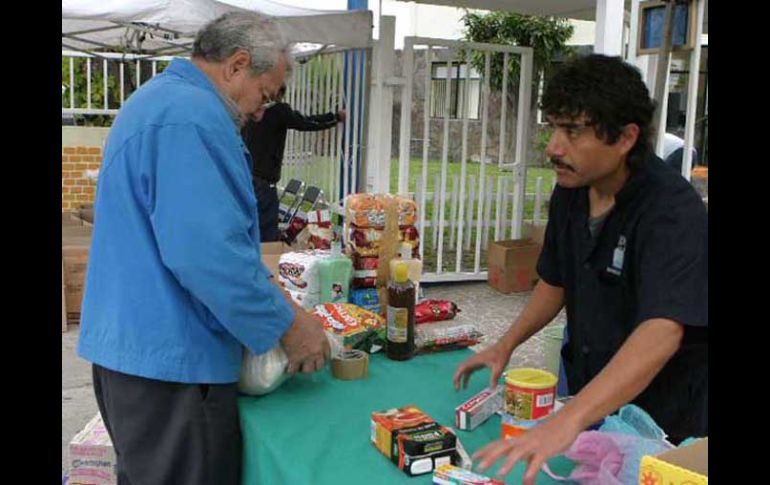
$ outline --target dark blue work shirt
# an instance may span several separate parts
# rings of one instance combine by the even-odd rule
[[[557,186],[552,196],[544,244],[537,268],[540,276],[547,284],[564,288],[567,314],[568,341],[562,353],[570,394],[577,393],[602,370],[635,329],[644,321],[655,318],[666,318],[682,324],[685,329],[682,346],[643,392],[633,402],[646,410],[669,435],[678,438],[707,435],[708,349],[708,224],[705,206],[693,188],[686,180],[669,169],[659,157],[651,156],[632,174],[616,197],[616,202],[594,238],[589,231],[589,205],[588,188],[568,189]]]

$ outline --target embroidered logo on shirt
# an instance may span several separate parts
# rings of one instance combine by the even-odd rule
[[[614,250],[613,255],[612,262],[610,266],[606,268],[607,272],[616,276],[620,276],[622,272],[624,261],[624,256],[626,244],[626,237],[620,234],[616,248]]]

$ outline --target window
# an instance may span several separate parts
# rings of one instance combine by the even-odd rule
[[[450,91],[449,105],[446,107],[447,71],[447,62],[438,62],[431,65],[431,89],[430,112],[432,118],[443,118],[448,110],[450,119],[463,119],[465,115],[464,111],[465,105],[464,98],[465,92],[466,74],[468,67],[466,63],[453,62],[451,66],[449,87]],[[468,119],[478,120],[480,111],[481,76],[472,66],[468,74]]]
[[[661,50],[664,36],[666,1],[651,0],[640,3],[639,8],[639,34],[636,40],[638,47],[638,54],[655,54]],[[697,44],[694,34],[696,17],[696,1],[684,2],[675,2],[672,13],[672,50],[695,48]]]

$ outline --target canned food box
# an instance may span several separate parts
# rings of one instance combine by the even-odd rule
[[[377,449],[407,474],[411,476],[429,473],[438,465],[457,462],[456,445],[456,436],[446,427],[442,426],[416,406],[411,405],[400,408],[395,408],[371,413],[371,440]]]

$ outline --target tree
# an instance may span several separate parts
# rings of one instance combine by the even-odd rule
[[[574,27],[565,19],[535,16],[505,12],[497,12],[483,14],[467,11],[462,19],[464,26],[464,39],[468,41],[529,47],[533,48],[532,98],[529,149],[540,150],[542,145],[541,137],[536,128],[537,96],[540,79],[546,69],[557,56],[570,56],[573,50],[564,43],[573,35]],[[509,55],[507,93],[508,113],[514,114],[517,103],[519,84],[520,62],[519,56]],[[503,54],[490,56],[490,89],[501,93],[503,78]],[[478,72],[484,73],[485,62],[483,53],[473,50],[469,61]],[[507,158],[511,159],[515,140],[509,137],[506,149]],[[512,134],[515,124],[515,116],[509,116],[507,132]]]

